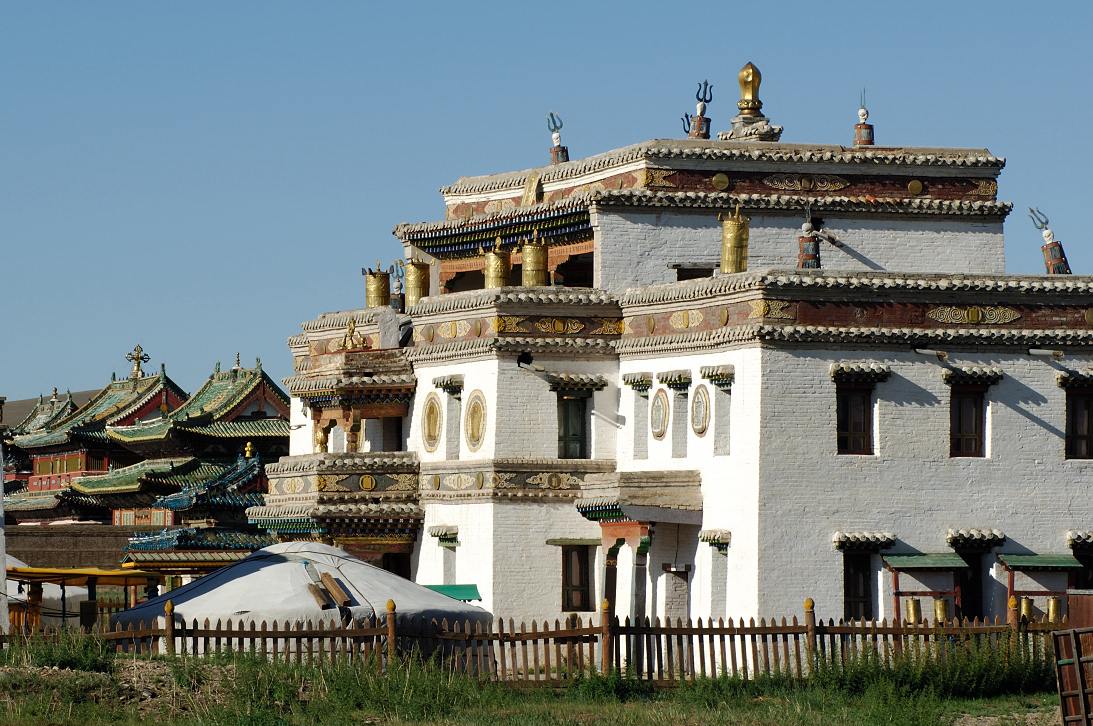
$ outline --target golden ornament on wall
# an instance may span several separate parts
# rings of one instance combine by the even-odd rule
[[[1084,314],[1085,322],[1086,320],[1087,325],[1093,326],[1093,309],[1087,309]]]
[[[941,323],[950,324],[969,324],[973,325],[984,324],[1003,324],[1011,322],[1022,316],[1014,310],[1006,307],[982,306],[956,307],[951,306],[937,308],[927,312],[927,317]]]
[[[444,338],[456,338],[465,336],[471,329],[471,325],[465,320],[450,321],[439,324],[436,328],[437,334]]]
[[[980,196],[996,196],[997,192],[997,182],[993,180],[974,180],[976,184],[976,188],[969,192],[969,195]]]
[[[348,492],[352,491],[339,483],[343,481],[349,476],[345,475],[338,476],[336,475],[318,475],[316,478],[316,487],[319,492]]]
[[[526,333],[530,331],[522,326],[522,322],[527,319],[526,316],[501,316],[487,319],[491,330],[495,333]]]
[[[479,390],[475,390],[469,395],[464,424],[466,442],[470,451],[476,451],[481,447],[484,438],[487,412],[486,401],[483,393]]]
[[[669,323],[673,328],[684,329],[700,325],[704,318],[701,312],[696,310],[688,311],[685,310],[672,313],[669,319]]]
[[[717,173],[712,178],[712,185],[719,191],[723,191],[729,187],[729,179],[727,175],[723,173]]]
[[[372,491],[376,486],[376,479],[370,475],[365,474],[360,476],[359,481],[359,487],[361,491]]]
[[[655,439],[659,440],[663,439],[667,431],[669,418],[669,404],[668,397],[664,389],[660,389],[654,396],[650,406],[650,425],[652,433]]]
[[[793,174],[776,174],[763,178],[763,184],[774,189],[793,191],[833,191],[849,186],[849,182],[843,178],[833,175]]]
[[[438,447],[442,430],[442,411],[440,397],[433,391],[427,396],[423,406],[422,431],[423,444],[428,452],[434,452]]]
[[[650,335],[654,332],[655,328],[655,318],[651,315],[647,317],[646,324],[647,331]]]
[[[528,207],[539,203],[542,199],[542,189],[538,172],[532,171],[527,176],[523,193],[519,207]]]
[[[792,315],[784,310],[789,305],[789,301],[771,300],[753,300],[748,302],[752,309],[749,318],[760,318],[793,319]]]
[[[710,417],[710,400],[708,391],[705,385],[700,384],[695,390],[692,401],[691,410],[691,427],[695,434],[699,436],[704,436],[708,428]]]
[[[644,187],[669,187],[673,188],[678,186],[666,178],[676,173],[674,170],[662,169],[645,169]]]
[[[554,490],[575,488],[580,486],[581,480],[575,476],[567,473],[557,472],[546,472],[526,477],[526,482],[544,489],[549,489]]]
[[[590,335],[618,335],[624,333],[624,324],[622,319],[618,318],[603,318],[593,317],[592,320],[602,326],[589,332]]]
[[[574,334],[580,332],[585,326],[576,319],[572,318],[544,318],[534,323],[538,329],[545,333],[560,335],[563,334]]]
[[[723,326],[727,325],[728,321],[729,314],[727,308],[721,308],[719,315],[719,320],[721,325]]]

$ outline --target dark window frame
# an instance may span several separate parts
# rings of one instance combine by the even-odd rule
[[[558,391],[558,459],[591,459],[590,402],[592,391]],[[570,429],[575,422],[577,427],[576,432]]]
[[[950,458],[985,458],[987,393],[989,385],[975,385],[952,385],[950,393]],[[969,403],[977,406],[977,410],[968,410]]]
[[[593,610],[591,586],[591,548],[586,545],[568,545],[562,547],[562,604],[561,611],[566,612],[589,612]],[[577,571],[573,572],[575,564]]]
[[[1093,459],[1093,388],[1068,388],[1066,392],[1065,459]],[[1084,429],[1084,434],[1078,431]]]
[[[837,454],[842,455],[874,455],[873,434],[873,392],[876,386],[871,382],[836,382],[836,432]],[[855,423],[852,419],[855,404],[859,404],[864,397],[863,415],[860,420],[861,430],[855,430]]]
[[[873,566],[872,552],[851,551],[843,553],[844,620],[873,620],[873,600],[877,573]]]

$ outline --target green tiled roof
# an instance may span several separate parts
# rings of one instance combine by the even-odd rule
[[[141,424],[123,427],[111,427],[108,432],[109,438],[123,443],[164,439],[172,429],[218,437],[288,436],[288,423],[279,419],[237,420],[230,422],[219,421],[263,383],[288,407],[289,400],[282,390],[262,370],[260,366],[252,369],[236,368],[226,372],[216,371],[188,401],[165,417]]]
[[[64,443],[70,440],[73,435],[99,440],[105,440],[104,428],[110,421],[120,418],[161,390],[161,386],[168,386],[182,399],[187,395],[162,372],[160,374],[113,382],[97,394],[86,404],[69,415],[51,423],[47,431],[15,437],[14,443],[24,449],[30,449]]]
[[[1015,570],[1054,570],[1083,568],[1082,563],[1070,554],[1035,554],[1027,555],[999,554],[999,559],[1008,567]]]
[[[893,569],[901,571],[918,570],[942,570],[967,569],[969,566],[960,555],[951,552],[947,553],[938,553],[903,555],[886,555],[882,558]]]
[[[155,483],[180,487],[193,486],[213,478],[228,468],[231,462],[219,462],[199,460],[192,457],[148,460],[101,475],[81,478],[73,481],[71,485],[74,492],[87,495],[122,493],[139,491],[144,483]]]
[[[54,509],[58,504],[57,491],[52,491],[48,493],[30,493],[24,491],[4,497],[4,506],[6,511],[31,511],[43,509]]]

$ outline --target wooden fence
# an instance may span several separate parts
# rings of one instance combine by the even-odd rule
[[[248,653],[283,662],[312,664],[344,660],[372,663],[379,669],[398,654],[435,655],[454,670],[504,682],[550,685],[593,672],[626,671],[657,686],[722,675],[746,678],[771,675],[806,678],[816,660],[837,665],[869,653],[889,665],[901,657],[946,660],[960,648],[1022,649],[1028,656],[1039,657],[1052,651],[1052,632],[1067,625],[1047,622],[955,621],[936,623],[842,622],[817,620],[808,602],[803,623],[797,619],[701,620],[612,618],[605,609],[598,618],[575,616],[563,621],[516,623],[512,620],[447,622],[400,616],[389,601],[388,612],[367,620],[290,623],[179,622],[168,602],[168,616],[161,621],[101,633],[120,652],[183,654]]]

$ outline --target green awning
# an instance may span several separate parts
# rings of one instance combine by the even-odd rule
[[[426,585],[427,588],[457,600],[465,601],[478,600],[483,600],[476,585],[472,584],[453,584],[451,585]]]
[[[1059,570],[1084,568],[1083,564],[1070,554],[1041,554],[1025,555],[999,554],[998,558],[1008,568],[1014,570]]]
[[[942,570],[965,569],[970,567],[959,554],[951,553],[935,553],[904,555],[887,555],[883,557],[888,566],[895,570],[901,571],[922,570]]]

